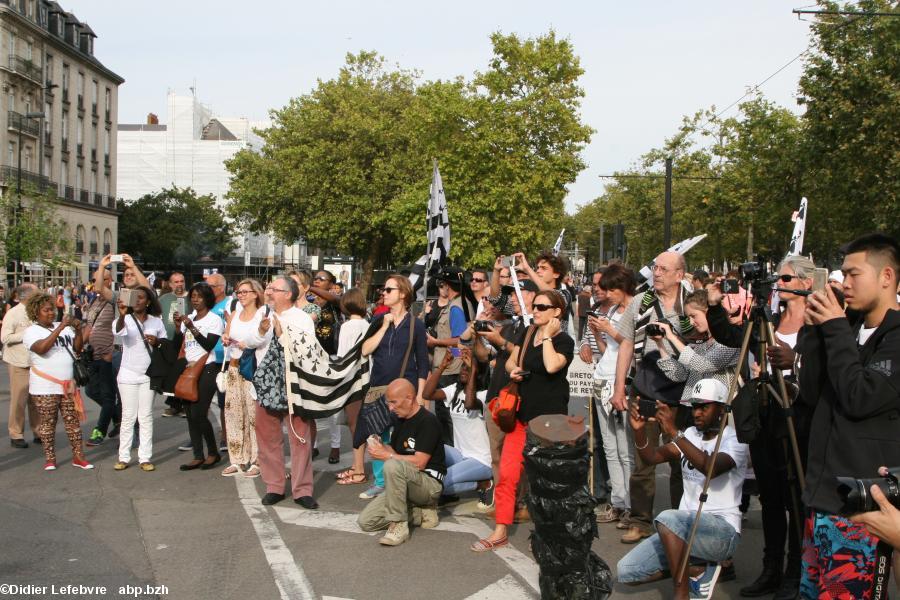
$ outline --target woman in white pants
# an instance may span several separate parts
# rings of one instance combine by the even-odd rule
[[[161,310],[156,294],[146,286],[130,289],[131,299],[128,303],[120,296],[118,302],[119,317],[113,324],[113,332],[122,346],[122,359],[117,379],[122,406],[122,417],[119,442],[118,461],[113,468],[118,471],[126,469],[130,462],[135,419],[139,425],[139,438],[138,459],[142,471],[154,471],[155,467],[151,461],[153,432],[152,407],[154,392],[150,387],[150,378],[145,374],[150,364],[152,350],[166,334],[164,324],[159,317]]]
[[[602,355],[595,367],[594,377],[595,393],[594,398],[606,460],[610,475],[611,494],[609,503],[599,508],[597,518],[600,523],[618,522],[617,526],[627,524],[630,511],[629,480],[634,464],[633,447],[627,413],[615,410],[610,403],[615,384],[618,350],[622,337],[616,329],[616,324],[632,300],[636,285],[633,271],[619,264],[613,264],[606,268],[599,285],[605,291],[612,306],[602,317],[589,316],[587,338],[594,336]]]

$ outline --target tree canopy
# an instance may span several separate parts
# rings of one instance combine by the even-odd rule
[[[118,225],[118,248],[140,258],[141,263],[171,267],[190,264],[206,257],[217,261],[226,257],[238,247],[234,240],[235,232],[232,224],[227,220],[223,211],[215,205],[215,197],[211,195],[198,196],[191,188],[174,187],[146,195],[123,206]]]
[[[403,265],[419,257],[425,250],[425,218],[433,159],[439,160],[452,228],[451,258],[462,264],[490,264],[498,251],[513,249],[534,250],[548,243],[546,225],[562,221],[565,187],[584,166],[579,154],[593,131],[582,123],[579,111],[583,90],[576,84],[582,70],[570,42],[551,33],[530,39],[496,33],[491,37],[494,53],[487,71],[474,74],[471,80],[423,81],[417,72],[387,68],[383,58],[371,51],[349,56],[336,78],[319,82],[314,90],[291,100],[285,107],[272,111],[272,127],[259,132],[265,143],[259,152],[244,149],[226,164],[232,174],[229,214],[254,231],[271,230],[286,241],[304,237],[312,244],[334,248],[363,258],[362,284],[366,285],[376,265]]]

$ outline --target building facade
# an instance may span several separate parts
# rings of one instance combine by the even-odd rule
[[[46,0],[0,0],[0,49],[9,56],[0,59],[0,88],[6,110],[0,112],[0,149],[3,153],[0,169],[0,194],[17,193],[19,179],[40,190],[54,190],[58,198],[58,216],[66,222],[75,253],[72,277],[83,281],[89,278],[89,265],[107,253],[116,252],[118,210],[116,199],[116,129],[118,88],[125,80],[104,66],[94,55],[95,32],[55,2]]]
[[[242,117],[232,118],[216,115],[193,95],[181,95],[171,91],[167,94],[165,123],[161,123],[156,115],[151,113],[144,124],[117,124],[117,178],[119,195],[126,203],[169,187],[191,188],[199,195],[212,195],[220,208],[225,209],[231,176],[224,163],[245,147],[260,149],[264,142],[252,130],[269,126],[267,122],[254,122]],[[286,256],[305,256],[305,246],[285,246],[270,235],[242,232],[235,239],[237,248],[226,264],[282,268]]]

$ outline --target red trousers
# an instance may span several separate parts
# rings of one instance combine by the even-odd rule
[[[516,504],[516,494],[523,470],[524,460],[523,452],[526,441],[526,427],[517,420],[514,431],[505,435],[502,448],[499,469],[499,479],[494,493],[495,503],[495,520],[498,525],[512,525]]]
[[[284,435],[282,424],[288,414],[268,410],[256,405],[255,426],[258,449],[258,459],[262,478],[266,485],[266,491],[281,494],[285,493],[285,469],[283,439]],[[296,499],[305,496],[313,496],[312,445],[315,433],[315,421],[303,419],[294,415],[291,419],[293,426],[293,433],[288,426],[291,454],[291,475],[292,497]],[[297,434],[306,440],[302,443],[297,438]]]

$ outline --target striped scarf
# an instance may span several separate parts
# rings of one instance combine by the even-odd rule
[[[657,317],[657,321],[665,321],[661,303],[658,298],[655,289],[651,288],[643,293],[638,311],[638,316],[635,326],[635,334],[634,349],[635,357],[639,360],[643,356],[646,339],[645,327],[650,323],[654,313]],[[693,331],[693,326],[689,318],[684,315],[684,303],[688,294],[683,286],[679,286],[679,294],[676,300],[675,311],[678,316],[679,331],[674,332],[684,336]]]

